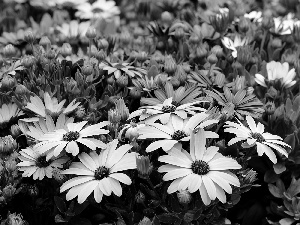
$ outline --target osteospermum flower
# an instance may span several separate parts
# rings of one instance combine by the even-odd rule
[[[224,131],[235,134],[236,136],[235,138],[231,139],[228,143],[229,146],[236,143],[240,141],[246,141],[242,145],[242,147],[247,148],[254,146],[256,146],[257,152],[260,157],[265,153],[274,164],[278,161],[277,160],[276,155],[272,149],[274,149],[281,154],[287,157],[288,155],[286,151],[282,146],[291,147],[289,145],[283,142],[281,137],[279,136],[264,132],[264,125],[260,123],[256,124],[254,120],[251,116],[246,116],[246,120],[249,127],[244,126],[241,122],[237,123],[231,122],[226,122]]]
[[[59,104],[57,98],[51,98],[48,92],[44,92],[44,104],[43,102],[38,96],[34,96],[30,97],[30,102],[28,103],[27,104],[25,108],[35,113],[36,115],[40,117],[46,117],[46,114],[50,114],[52,116],[57,116],[62,113],[67,115],[68,114],[75,110],[80,104],[80,102],[76,103],[76,102],[75,98],[66,108],[63,107],[66,100],[62,100]]]
[[[48,159],[46,159],[46,155],[42,154],[41,154],[35,149],[28,147],[28,148],[21,150],[19,160],[20,158],[21,162],[17,164],[19,170],[23,172],[22,176],[25,177],[29,177],[33,176],[34,181],[35,180],[37,179],[42,180],[45,176],[52,179],[52,173],[55,168],[62,168],[63,164],[67,162],[69,158],[66,156],[61,156],[55,157]]]
[[[96,124],[90,126],[84,127],[88,121],[83,121],[78,123],[68,123],[66,128],[62,129],[55,130],[54,132],[50,132],[45,134],[41,137],[39,139],[41,142],[36,145],[37,150],[42,153],[47,153],[47,157],[52,157],[52,155],[57,156],[65,149],[67,153],[71,153],[74,157],[79,154],[79,147],[77,143],[80,143],[93,150],[96,150],[97,147],[102,149],[106,147],[106,146],[103,142],[91,137],[95,135],[107,134],[110,131],[101,128],[108,126],[110,122],[107,121]]]
[[[0,109],[0,127],[2,128],[6,127],[8,122],[13,119],[19,116],[23,115],[23,113],[18,107],[16,104],[3,104],[1,108]]]
[[[197,112],[206,111],[206,109],[199,107],[193,105],[198,104],[205,101],[198,101],[181,105],[177,106],[178,105],[174,105],[173,99],[172,97],[167,99],[162,103],[164,104],[158,104],[154,106],[143,106],[134,112],[130,114],[129,119],[133,118],[137,116],[141,116],[139,118],[140,120],[145,122],[146,123],[152,123],[157,121],[159,119],[162,124],[166,124],[169,120],[171,116],[172,115],[177,116],[183,119],[186,119],[188,115],[195,115],[196,113]]]
[[[254,22],[256,22],[261,23],[262,21],[262,12],[260,11],[251,11],[250,13],[246,13],[244,16],[244,17],[249,19],[253,21]]]
[[[294,24],[297,20],[294,17],[296,16],[292,13],[289,13],[287,16],[283,17],[276,17],[272,20],[274,20],[274,26],[275,27],[271,28],[271,31],[278,35],[287,35],[291,34],[293,30]]]
[[[199,113],[189,118],[184,120],[179,117],[175,116],[171,116],[171,117],[168,123],[164,125],[156,123],[150,123],[146,125],[148,126],[143,127],[138,130],[139,135],[138,139],[151,139],[155,138],[160,139],[164,139],[152,142],[146,149],[147,153],[155,150],[161,148],[165,151],[171,150],[174,146],[180,149],[181,145],[181,141],[190,141],[190,136],[194,129],[199,128],[204,128],[213,124],[218,123],[218,120],[208,120],[209,114],[203,113]],[[217,133],[210,131],[205,131],[205,138],[217,138],[219,137]]]
[[[239,35],[236,35],[233,42],[230,38],[226,37],[225,37],[221,40],[224,46],[229,49],[232,50],[232,55],[235,59],[237,56],[237,50],[236,48],[240,46],[244,46],[248,44],[249,43],[249,39],[247,37],[242,39]]]
[[[130,186],[132,180],[125,174],[120,172],[127,170],[136,168],[136,153],[127,153],[133,146],[126,144],[117,148],[118,140],[114,140],[109,143],[106,149],[101,151],[100,156],[95,152],[83,153],[78,156],[80,161],[71,164],[70,168],[62,172],[62,174],[72,174],[77,176],[69,180],[62,185],[59,192],[63,192],[70,189],[66,195],[66,200],[71,200],[78,196],[78,203],[82,204],[93,191],[94,193],[94,198],[97,203],[101,203],[103,195],[110,196],[112,192],[117,196],[122,196],[122,189],[120,182]]]
[[[192,133],[190,143],[190,153],[184,150],[174,149],[169,155],[165,155],[158,158],[158,161],[163,162],[168,164],[159,167],[158,172],[162,173],[166,172],[162,179],[165,181],[175,180],[170,185],[167,191],[169,194],[186,189],[191,193],[193,193],[199,190],[203,203],[206,205],[210,204],[211,200],[219,199],[223,203],[227,202],[225,192],[232,194],[232,189],[230,184],[239,187],[240,183],[237,177],[231,172],[228,170],[236,169],[240,169],[241,167],[234,159],[226,157],[217,152],[219,148],[215,146],[205,147],[206,144],[205,133],[201,128],[197,134]]]
[[[72,40],[77,39],[80,37],[85,37],[85,34],[88,29],[90,26],[90,21],[83,22],[79,23],[77,20],[73,20],[67,23],[64,23],[60,26],[56,28],[63,36],[65,38],[71,39]]]
[[[289,64],[286,62],[283,63],[272,61],[266,64],[266,66],[268,79],[267,80],[268,82],[273,81],[280,80],[281,86],[285,88],[288,88],[294,85],[297,82],[294,79],[296,75],[295,69],[294,68],[290,70],[289,69]],[[262,86],[267,87],[264,76],[260,74],[256,74],[255,77],[255,81]]]

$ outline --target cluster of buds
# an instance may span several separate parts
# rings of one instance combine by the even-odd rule
[[[9,154],[13,152],[17,147],[18,146],[16,141],[15,141],[11,135],[7,135],[9,136],[1,137],[0,140],[0,154]]]

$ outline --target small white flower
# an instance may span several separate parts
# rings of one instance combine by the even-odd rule
[[[245,18],[249,18],[249,19],[254,21],[252,22],[256,22],[261,23],[262,21],[262,12],[260,11],[251,11],[251,12],[244,15]]]
[[[221,40],[224,46],[229,49],[232,50],[232,55],[235,59],[237,56],[237,50],[236,48],[240,46],[244,46],[248,44],[249,40],[247,37],[243,38],[243,39],[238,35],[236,35],[233,42],[230,38],[226,37],[225,37]]]
[[[234,144],[240,141],[246,141],[242,145],[245,149],[256,145],[258,155],[261,156],[265,153],[273,163],[277,163],[277,159],[275,154],[272,149],[274,149],[283,155],[287,157],[288,155],[286,151],[282,146],[290,147],[289,145],[283,142],[281,136],[273,135],[264,131],[264,125],[260,123],[256,124],[254,120],[251,116],[246,116],[246,120],[249,127],[244,126],[240,121],[239,124],[232,122],[226,122],[224,131],[235,134],[236,136],[235,138],[231,139],[228,143],[229,146]]]
[[[272,81],[279,80],[284,88],[288,88],[294,85],[297,82],[294,79],[296,75],[295,69],[294,68],[290,70],[289,69],[289,65],[287,62],[283,63],[272,61],[268,63],[267,63],[266,67],[268,75],[268,81]],[[256,74],[255,77],[255,81],[262,86],[267,87],[264,76],[260,74]]]

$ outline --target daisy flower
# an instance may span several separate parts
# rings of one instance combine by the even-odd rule
[[[19,158],[21,162],[17,164],[19,170],[23,172],[22,176],[25,177],[29,177],[33,176],[34,181],[35,180],[37,179],[42,180],[45,176],[52,179],[52,173],[55,168],[62,168],[63,164],[67,162],[69,158],[66,156],[59,156],[48,159],[47,160],[45,155],[40,153],[34,149],[29,147],[27,148],[22,150],[21,149]]]
[[[45,133],[43,136],[39,138],[40,143],[35,146],[40,153],[47,153],[47,157],[52,157],[52,155],[57,156],[65,149],[67,153],[72,153],[73,157],[79,154],[79,147],[77,143],[80,143],[93,150],[96,150],[97,147],[102,149],[107,146],[101,141],[91,137],[95,135],[107,134],[109,131],[102,128],[110,124],[111,122],[107,121],[92,125],[82,128],[86,125],[87,121],[83,121],[78,123],[68,123],[66,128],[58,129],[53,132]]]
[[[115,1],[109,0],[98,0],[91,4],[89,2],[85,2],[81,4],[78,4],[76,8],[78,10],[75,14],[76,16],[81,18],[84,19],[91,19],[96,17],[100,17],[106,19],[111,19],[120,14],[120,10],[119,9],[116,5]]]
[[[253,21],[254,22],[256,22],[261,23],[262,21],[262,12],[260,11],[251,11],[250,13],[246,13],[244,16],[244,17],[249,19]]]
[[[40,138],[45,134],[49,132],[54,132],[55,130],[62,129],[67,129],[67,125],[68,123],[72,123],[74,122],[74,118],[69,118],[64,115],[65,114],[60,114],[56,121],[56,125],[54,122],[51,116],[47,115],[46,116],[45,118],[39,118],[39,121],[33,121],[26,119],[21,119],[17,122],[23,134],[32,139],[35,141],[39,141]]]
[[[90,21],[83,22],[79,23],[77,20],[73,20],[67,23],[64,23],[60,26],[56,28],[63,36],[64,38],[68,38],[72,40],[74,39],[78,39],[79,37],[84,38],[86,32],[90,26]]]
[[[97,203],[101,203],[103,195],[110,196],[112,192],[117,196],[122,196],[122,189],[120,182],[130,186],[132,181],[127,175],[120,172],[127,170],[136,168],[136,153],[127,153],[133,147],[128,144],[117,147],[119,141],[115,139],[107,145],[106,149],[101,151],[100,156],[95,152],[83,153],[78,156],[80,162],[75,162],[71,164],[70,168],[62,172],[62,174],[72,174],[77,176],[69,180],[62,185],[59,192],[63,192],[70,189],[66,195],[66,200],[71,200],[78,196],[78,203],[82,204],[93,191],[94,193],[94,198]]]
[[[80,104],[80,102],[76,103],[75,104],[75,99],[65,108],[63,108],[64,104],[65,104],[66,100],[62,100],[59,104],[57,98],[51,98],[48,92],[44,92],[44,99],[45,105],[43,102],[38,96],[31,96],[30,98],[30,102],[28,103],[27,104],[25,108],[33,112],[39,116],[40,117],[46,117],[46,114],[50,114],[50,115],[55,117],[62,113],[67,115],[68,114],[75,110]]]
[[[283,155],[287,157],[288,155],[286,151],[282,146],[291,147],[289,145],[283,142],[281,137],[279,136],[264,132],[264,125],[260,123],[256,124],[254,120],[251,116],[246,116],[246,120],[249,127],[244,126],[241,122],[237,123],[231,122],[226,122],[224,131],[235,134],[236,136],[235,138],[231,139],[228,143],[229,146],[234,144],[240,141],[246,141],[242,145],[242,147],[247,148],[254,146],[256,146],[257,152],[259,156],[266,154],[273,163],[276,164],[277,160],[276,156],[272,149],[274,149]]]
[[[273,19],[274,21],[274,26],[275,27],[271,28],[271,31],[278,35],[287,35],[291,34],[293,30],[294,24],[297,20],[294,17],[296,16],[292,13],[289,13],[287,16],[283,17],[277,17]]]
[[[280,80],[281,86],[285,88],[288,88],[294,85],[296,82],[294,79],[296,75],[295,69],[293,67],[290,71],[289,68],[289,64],[286,62],[283,63],[272,61],[266,64],[266,66],[268,79],[267,79],[269,82],[272,81]],[[256,74],[255,77],[255,81],[262,86],[267,87],[264,76],[260,74]]]
[[[228,37],[224,37],[222,40],[223,45],[227,48],[231,50],[232,50],[232,55],[235,59],[237,56],[237,50],[236,48],[240,46],[244,46],[248,44],[249,43],[249,39],[246,37],[242,39],[239,35],[236,35],[234,39],[234,41],[233,41],[229,38]]]
[[[209,205],[211,201],[217,198],[223,203],[227,202],[225,192],[232,194],[232,189],[230,184],[239,187],[240,183],[237,177],[231,172],[228,170],[237,169],[241,169],[241,167],[236,160],[224,156],[218,152],[219,148],[215,146],[206,147],[205,131],[201,128],[197,134],[192,133],[190,143],[190,153],[182,149],[173,149],[170,154],[159,157],[158,161],[168,164],[158,168],[158,172],[163,173],[167,172],[163,177],[164,182],[165,181],[175,180],[170,185],[167,191],[168,194],[187,189],[191,194],[199,190],[202,200],[205,205]]]
[[[200,103],[205,101],[198,101],[177,106],[178,105],[174,105],[173,98],[174,97],[172,97],[167,99],[162,103],[164,104],[158,104],[154,106],[143,106],[139,108],[139,109],[132,113],[130,115],[128,119],[131,119],[137,116],[141,116],[139,118],[140,120],[145,122],[146,123],[152,123],[157,121],[158,119],[162,124],[166,124],[169,120],[171,116],[172,115],[177,116],[183,119],[186,119],[188,115],[195,115],[196,113],[197,112],[206,111],[206,109],[199,107],[193,105]]]
[[[139,135],[138,139],[154,139],[152,138],[163,139],[161,140],[155,141],[149,145],[146,149],[147,152],[151,152],[157,149],[161,148],[165,151],[171,150],[174,146],[180,149],[181,145],[181,141],[190,141],[190,136],[193,131],[198,128],[204,128],[213,124],[218,123],[218,120],[210,120],[207,118],[211,115],[204,113],[199,113],[189,118],[184,120],[179,117],[175,116],[171,116],[171,117],[168,123],[164,125],[156,123],[150,123],[146,125],[148,126],[143,127],[138,130]],[[205,131],[205,138],[217,138],[219,137],[217,133],[210,131]]]
[[[18,107],[17,105],[13,103],[14,104],[9,103],[11,104],[3,104],[1,108],[0,109],[0,126],[1,128],[5,128],[6,127],[8,122],[13,119],[24,114]]]

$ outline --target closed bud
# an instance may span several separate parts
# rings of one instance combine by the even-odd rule
[[[214,82],[217,86],[222,87],[224,86],[225,82],[225,75],[221,73],[218,73],[216,77]]]
[[[5,224],[6,225],[25,225],[28,223],[24,220],[23,219],[23,218],[21,214],[20,214],[12,213],[14,214],[9,214],[7,217]]]
[[[169,55],[165,57],[165,61],[164,68],[165,72],[171,75],[172,74],[176,71],[177,65],[175,61],[171,55]]]
[[[128,83],[128,76],[126,75],[122,75],[116,80],[116,84],[120,87],[122,88],[127,87]]]
[[[179,81],[182,86],[186,81],[187,79],[187,75],[186,73],[181,65],[178,65],[175,73],[175,76]]]
[[[164,11],[161,15],[162,22],[168,24],[169,26],[172,22],[174,18],[172,14],[170,12],[166,11]]]
[[[45,48],[46,48],[51,45],[51,42],[47,36],[43,36],[40,40],[39,44],[43,46]]]
[[[72,54],[72,48],[70,44],[68,43],[64,43],[61,48],[60,53],[63,57],[71,56]]]
[[[22,134],[22,131],[21,131],[19,126],[16,124],[15,124],[11,126],[10,129],[11,134],[13,138],[15,138]]]
[[[137,157],[136,155],[136,161],[137,169],[138,173],[141,178],[148,178],[151,173],[152,173],[153,167],[151,162],[150,161],[149,157],[147,156],[138,155]]]
[[[38,196],[39,192],[39,190],[37,186],[36,185],[32,185],[28,187],[27,192],[29,195],[29,196],[34,197]]]
[[[176,39],[182,39],[184,37],[185,33],[182,27],[178,27],[175,31],[174,35]]]
[[[116,100],[115,105],[116,103],[116,109],[119,113],[121,117],[121,121],[123,121],[123,122],[127,120],[129,116],[129,110],[126,105],[123,98],[119,98],[121,99]]]
[[[246,33],[249,29],[249,24],[250,26],[249,22],[250,23],[249,19],[248,19],[244,17],[242,17],[239,22],[238,28],[239,26],[239,31],[244,32],[242,33]]]
[[[196,57],[201,58],[202,58],[206,57],[208,53],[206,49],[202,44],[200,47],[199,45],[196,49]]]
[[[243,68],[243,67],[240,62],[236,61],[232,63],[232,66],[233,68],[238,70]]]
[[[272,47],[276,49],[277,48],[281,48],[282,46],[282,40],[278,38],[274,38],[271,43]]]
[[[5,75],[7,76],[4,76],[1,82],[1,89],[5,91],[9,91],[13,89],[16,86],[17,82],[15,78],[9,75]]]
[[[9,160],[5,161],[5,166],[6,170],[10,172],[14,172],[17,168],[17,164],[15,160],[13,159],[7,159]]]
[[[96,59],[100,61],[100,62],[104,60],[106,58],[106,54],[102,48],[100,51],[98,51],[96,55],[95,54]]]
[[[134,87],[130,89],[129,95],[134,99],[140,99],[142,95],[141,90],[136,87]]]
[[[35,40],[36,37],[35,36],[31,30],[27,30],[24,34],[24,41],[29,42],[27,43],[33,44]]]
[[[211,50],[212,53],[214,54],[219,58],[221,58],[223,55],[223,48],[221,46],[217,45],[215,45]]]
[[[26,55],[22,58],[21,63],[25,68],[30,68],[34,65],[35,61],[35,57],[31,55]]]
[[[174,88],[178,88],[180,86],[180,82],[178,78],[176,77],[172,77],[170,80],[170,82]]]
[[[112,123],[114,125],[120,123],[121,119],[121,115],[120,114],[117,110],[113,109],[112,109],[108,111],[108,121]]]
[[[120,41],[123,45],[127,45],[129,44],[131,40],[131,36],[129,32],[127,31],[123,32],[120,34]]]
[[[144,203],[144,202],[146,198],[144,194],[140,191],[136,194],[135,198],[136,202],[140,204]]]
[[[189,192],[186,190],[181,190],[177,192],[177,195],[178,199],[181,204],[188,204],[191,200],[192,197],[191,196],[190,192]]]
[[[107,40],[103,38],[103,39],[98,40],[97,44],[99,49],[102,50],[100,49],[106,50],[108,48],[109,44]]]
[[[55,59],[56,55],[56,53],[54,49],[49,49],[46,53],[45,55],[47,59],[51,60]]]
[[[269,115],[270,115],[274,114],[276,107],[275,109],[275,105],[273,101],[271,101],[267,102],[264,106],[265,112]]]
[[[83,65],[82,71],[81,71],[83,75],[88,76],[93,74],[94,70],[93,66],[88,64],[84,66]]]
[[[26,86],[25,86],[21,84],[17,84],[15,90],[15,94],[18,95],[22,96],[23,95],[27,95],[25,94],[29,93],[29,91]]]
[[[2,193],[3,197],[7,200],[10,199],[15,195],[16,189],[13,185],[9,184],[10,185],[5,186],[2,191]]]
[[[85,36],[89,39],[92,39],[96,38],[97,32],[96,34],[96,29],[92,26],[90,26],[86,32]]]
[[[183,69],[187,74],[191,72],[191,69],[189,64],[187,63],[183,63],[182,67]]]
[[[153,224],[151,220],[147,217],[146,216],[137,224],[140,225],[152,225]]]
[[[137,57],[136,57],[138,61],[143,62],[147,60],[148,56],[148,54],[144,51],[140,51],[137,55]]]
[[[220,13],[210,17],[209,19],[211,24],[215,30],[217,32],[222,34],[222,33],[226,32],[227,29],[229,25],[229,15],[226,13]]]
[[[75,112],[75,117],[79,119],[83,119],[85,117],[86,113],[85,108],[83,106],[79,106]]]
[[[107,78],[107,83],[111,85],[113,85],[115,83],[115,79],[114,76],[111,76]]]
[[[245,66],[246,65],[251,62],[252,56],[252,51],[250,46],[240,46],[236,48],[237,50],[237,61],[243,65]]]
[[[6,45],[3,49],[3,53],[5,57],[10,58],[15,56],[17,52],[15,48],[12,44],[10,44]]]
[[[199,35],[195,33],[194,33],[190,36],[189,41],[192,45],[198,45],[201,41],[201,37],[199,37]]]
[[[218,61],[218,59],[216,55],[212,53],[213,54],[210,54],[207,58],[208,62],[211,64],[216,64]]]
[[[269,30],[270,28],[274,27],[274,21],[272,16],[264,16],[262,20],[262,26],[265,30]]]
[[[162,74],[158,74],[154,79],[154,82],[159,86],[164,86],[168,79],[168,75],[165,73],[160,73]]]

